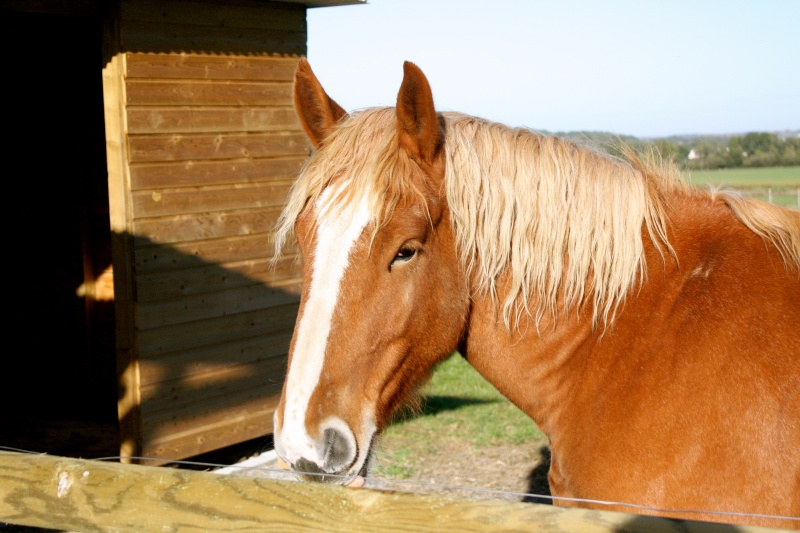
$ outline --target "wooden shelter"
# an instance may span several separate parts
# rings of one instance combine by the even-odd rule
[[[291,80],[297,60],[306,53],[306,9],[312,7],[362,3],[358,0],[179,0],[4,0],[1,30],[7,59],[6,78],[6,204],[10,206],[5,271],[22,275],[11,282],[10,340],[0,366],[0,386],[3,396],[0,445],[85,457],[107,454],[180,459],[271,433],[273,410],[282,384],[287,350],[298,307],[299,270],[290,253],[271,270],[271,230],[293,179],[308,153],[308,144],[291,105]]]

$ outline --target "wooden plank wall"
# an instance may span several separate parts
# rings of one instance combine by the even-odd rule
[[[124,47],[123,109],[128,172],[127,223],[133,236],[133,317],[137,368],[127,381],[138,385],[138,454],[166,459],[182,458],[271,433],[273,412],[284,376],[286,355],[298,307],[301,275],[292,250],[271,269],[272,248],[271,233],[293,179],[308,154],[308,144],[291,104],[291,83],[298,56],[285,56],[286,50],[305,51],[305,7],[260,2],[240,5],[188,2],[126,2],[122,2],[122,40]],[[176,48],[179,52],[139,52],[159,48]],[[257,53],[275,49],[284,55]],[[226,54],[201,52],[207,50],[226,50]],[[197,28],[198,21],[206,21],[208,28]]]

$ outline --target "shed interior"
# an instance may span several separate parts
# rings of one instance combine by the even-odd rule
[[[95,284],[110,269],[111,257],[101,64],[101,22],[97,16],[69,16],[11,11],[2,13],[0,31],[5,45],[6,153],[7,163],[5,176],[10,226],[5,272],[21,272],[21,280],[8,282],[15,306],[6,313],[10,343],[0,363],[1,401],[0,445],[53,454],[97,456],[118,454],[114,343],[114,300],[102,299],[102,286]]]

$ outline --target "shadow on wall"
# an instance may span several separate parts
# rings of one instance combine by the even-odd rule
[[[221,245],[228,260],[237,255],[229,249],[239,244],[244,256],[251,250],[261,257],[236,257],[237,262],[222,266],[199,257],[214,257],[216,241],[184,244],[179,248],[159,244],[142,237],[134,237],[136,283],[134,299],[135,325],[134,338],[139,356],[138,365],[139,406],[133,405],[120,421],[121,428],[140,423],[145,437],[144,450],[151,455],[171,457],[176,455],[169,447],[175,445],[158,443],[170,435],[185,434],[182,446],[211,449],[271,432],[272,409],[276,406],[285,375],[286,357],[299,306],[300,280],[284,279],[293,272],[294,258],[287,257],[273,269],[267,256],[271,246],[268,233],[228,239]],[[122,389],[118,392],[124,406],[132,391]],[[131,386],[132,380],[126,379],[119,384]]]
[[[187,447],[211,448],[263,436],[271,431],[271,414],[283,384],[287,353],[299,303],[299,281],[276,281],[295,261],[289,257],[273,271],[268,258],[250,258],[226,267],[200,258],[196,253],[139,237],[116,235],[114,239],[135,239],[134,269],[137,273],[133,304],[127,307],[134,316],[130,338],[139,355],[137,372],[140,404],[130,403],[120,414],[119,427],[141,427],[145,436],[144,449],[154,456],[171,457],[172,453],[166,446],[162,455],[154,442],[176,434],[189,434]],[[46,354],[36,349],[28,351],[11,376],[6,373],[4,394],[21,408],[3,410],[0,445],[53,454],[89,458],[119,454],[119,440],[116,430],[118,398],[125,402],[137,395],[135,380],[116,380],[114,350],[108,351],[94,363],[103,368],[87,374],[75,363],[83,346],[71,346],[57,335]],[[44,340],[53,336],[41,317],[50,312],[45,298],[26,313],[11,316],[10,330],[22,337]],[[243,235],[240,240],[262,241],[242,248],[269,250],[269,235]],[[53,380],[41,378],[52,373],[51,364],[61,372],[62,387],[53,387]],[[56,288],[78,300],[74,286]],[[130,375],[132,367],[119,369],[121,376]],[[203,243],[192,243],[193,250],[203,249]],[[63,349],[53,353],[52,346],[60,343]]]

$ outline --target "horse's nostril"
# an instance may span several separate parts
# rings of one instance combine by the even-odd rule
[[[324,431],[325,453],[325,458],[324,463],[330,472],[341,472],[350,467],[355,458],[355,451],[351,442],[348,438],[334,428],[328,428]]]
[[[356,460],[356,451],[354,442],[339,430],[329,427],[323,431],[323,459],[321,467],[314,461],[300,457],[292,467],[295,472],[304,480],[328,483],[342,482],[343,476]]]

